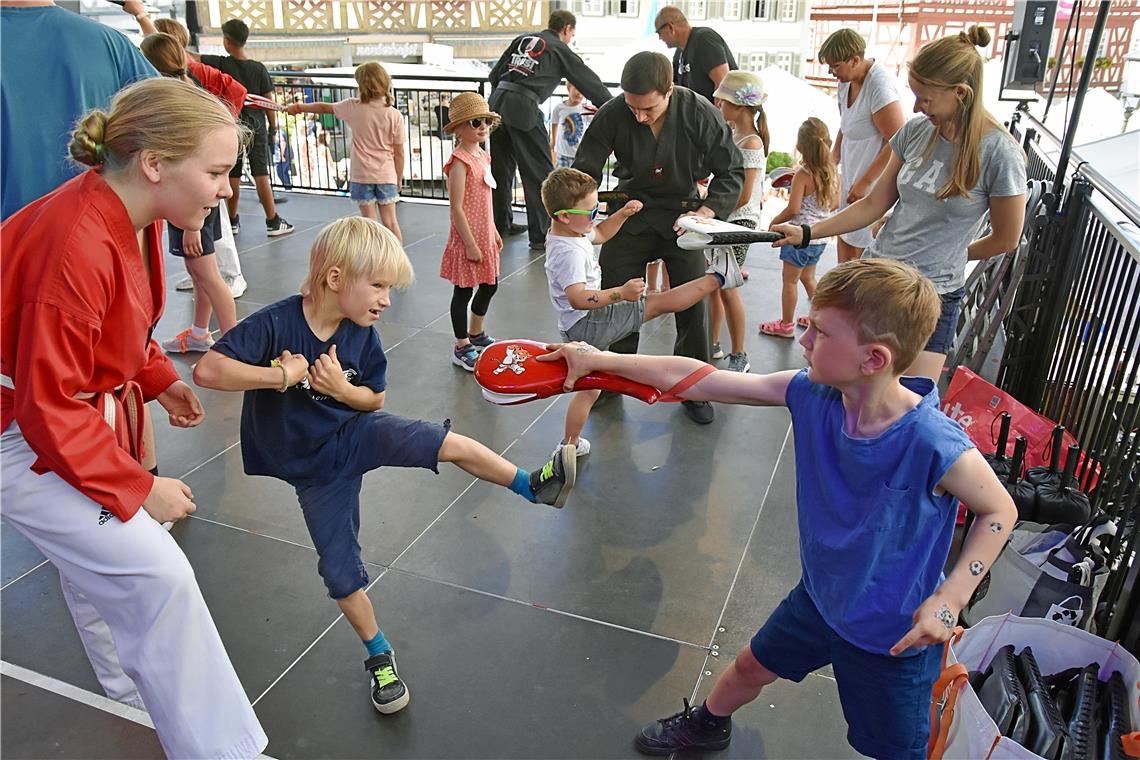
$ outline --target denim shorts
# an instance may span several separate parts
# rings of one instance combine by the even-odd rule
[[[941,669],[941,646],[930,646],[920,649],[917,654],[894,657],[870,652],[846,642],[823,619],[801,582],[790,592],[751,640],[750,649],[757,661],[779,677],[798,682],[814,671],[831,663],[848,729],[847,741],[859,752],[870,757],[922,759],[926,757],[930,725],[929,707],[933,685]]]
[[[370,183],[349,182],[350,199],[359,204],[369,204],[388,205],[396,203],[399,198],[398,185],[389,183],[380,184]]]
[[[625,301],[609,304],[601,308],[590,310],[568,330],[562,333],[564,339],[570,341],[581,341],[605,351],[611,344],[640,330],[644,317],[644,298],[636,301]]]
[[[941,314],[933,333],[924,350],[932,353],[947,354],[952,346],[955,338],[959,314],[964,293],[964,288],[960,288],[954,291],[940,295],[941,305]]]
[[[802,249],[786,244],[780,247],[779,259],[798,268],[804,268],[817,264],[826,247],[826,243],[813,243]]]
[[[358,540],[360,521],[360,495],[363,474],[383,466],[424,468],[437,471],[439,451],[450,426],[450,419],[441,424],[406,418],[382,412],[374,412],[360,415],[345,425],[327,445],[338,446],[337,467],[328,480],[293,482],[310,536],[318,555],[318,570],[331,598],[341,599],[366,586],[369,578],[362,562]]]

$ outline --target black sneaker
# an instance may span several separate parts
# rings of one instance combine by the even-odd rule
[[[657,721],[644,727],[636,738],[636,747],[641,753],[653,755],[669,755],[675,752],[688,749],[721,750],[729,745],[731,738],[731,719],[727,720],[721,728],[703,724],[698,717],[698,710],[691,708],[687,697],[684,701],[685,709],[681,712]]]
[[[562,509],[575,483],[576,477],[576,448],[574,444],[563,444],[553,458],[540,469],[532,472],[530,476],[530,486],[536,502]]]
[[[294,231],[294,226],[289,223],[282,217],[278,213],[273,220],[266,220],[267,236],[271,237],[285,235]]]
[[[372,657],[365,661],[365,667],[370,676],[371,688],[371,701],[376,710],[384,714],[392,714],[406,707],[409,701],[409,693],[405,684],[398,676],[393,652],[389,651]]]
[[[685,414],[695,423],[705,425],[712,423],[714,419],[714,411],[710,402],[706,401],[698,401],[687,400],[682,402],[682,404]]]
[[[528,230],[528,225],[523,225],[517,224],[512,222],[509,226],[507,233],[507,235],[512,236],[521,234]]]
[[[230,218],[231,232],[236,235],[240,233],[240,215]]]

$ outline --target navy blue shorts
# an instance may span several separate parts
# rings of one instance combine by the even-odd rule
[[[961,307],[961,302],[964,296],[964,288],[960,288],[954,291],[940,295],[941,303],[941,314],[934,331],[924,350],[932,353],[947,354],[952,346],[955,339],[957,325]]]
[[[215,241],[222,237],[221,222],[221,210],[225,205],[221,202],[213,208],[207,217],[200,232],[202,251],[202,255],[211,255],[215,253]],[[178,257],[185,257],[183,249],[183,230],[167,222],[168,242],[169,253]]]
[[[339,450],[338,465],[332,479],[327,481],[293,483],[311,539],[318,554],[318,570],[332,599],[341,599],[366,586],[368,575],[361,560],[358,540],[360,520],[360,495],[363,474],[383,466],[427,468],[437,472],[439,452],[450,425],[450,419],[441,424],[406,418],[381,411],[360,415],[341,429],[335,442]]]
[[[926,758],[930,724],[930,704],[933,685],[941,669],[941,646],[925,647],[917,655],[895,657],[871,653],[846,642],[824,620],[801,583],[790,592],[751,640],[750,649],[757,661],[781,678],[800,682],[810,673],[828,664],[832,665],[848,730],[847,738],[850,745],[864,755],[881,758]]]

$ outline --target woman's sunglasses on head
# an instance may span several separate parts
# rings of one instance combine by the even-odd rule
[[[599,212],[600,204],[596,204],[592,210],[578,209],[575,208],[571,209],[564,209],[556,211],[554,215],[565,213],[576,215],[589,215],[591,221],[595,220]]]

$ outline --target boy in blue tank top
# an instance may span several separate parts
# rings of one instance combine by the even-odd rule
[[[362,476],[381,466],[437,469],[439,462],[451,462],[480,479],[502,485],[532,502],[562,507],[575,481],[575,446],[562,446],[542,469],[529,474],[477,441],[449,431],[450,420],[438,423],[409,419],[380,411],[385,401],[387,361],[374,325],[390,302],[390,288],[404,288],[413,281],[412,265],[394,235],[377,221],[355,216],[334,221],[319,233],[311,250],[309,272],[300,293],[259,310],[226,333],[196,365],[193,378],[198,385],[219,390],[244,391],[240,441],[245,473],[279,478],[293,486],[318,557],[318,571],[332,597],[365,645],[373,707],[383,714],[395,713],[407,705],[410,693],[398,673],[391,646],[380,629],[366,590],[369,581],[358,542]]]
[[[907,265],[884,259],[863,259],[841,264],[821,279],[811,305],[808,330],[801,338],[809,368],[761,376],[717,370],[679,394],[685,398],[753,405],[787,405],[794,431],[802,578],[717,681],[704,703],[644,727],[636,739],[639,751],[662,756],[684,749],[722,749],[730,743],[732,713],[758,696],[762,688],[780,678],[798,681],[827,664],[832,664],[852,748],[872,757],[925,758],[928,738],[931,691],[940,669],[941,644],[949,637],[960,611],[1005,544],[1017,515],[1011,499],[960,427],[941,412],[935,387],[930,379],[901,376],[928,340],[940,315],[940,300],[932,284]],[[659,388],[671,388],[704,365],[689,358],[610,354],[573,342],[539,360],[567,359],[567,388],[588,371],[606,371]],[[943,577],[960,498],[977,517],[950,576]]]

